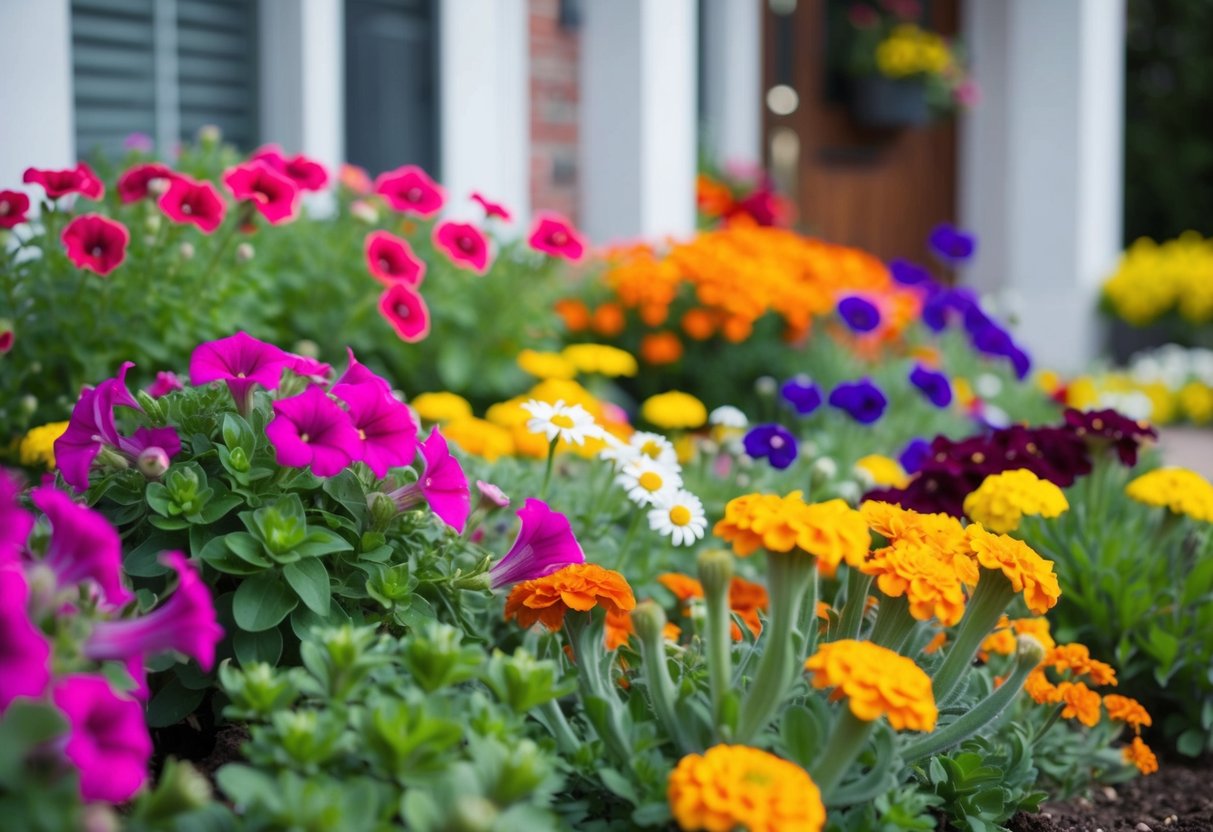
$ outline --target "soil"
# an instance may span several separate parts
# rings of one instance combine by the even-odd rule
[[[1064,802],[1044,804],[1040,813],[1032,815],[1021,813],[1008,825],[1012,832],[1213,832],[1213,765],[1195,767],[1165,762],[1160,771],[1147,777],[1140,777],[1116,787],[1096,787],[1090,797],[1079,797]]]

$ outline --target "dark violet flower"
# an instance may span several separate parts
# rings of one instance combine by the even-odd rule
[[[299,191],[294,181],[284,174],[276,171],[268,164],[258,161],[252,161],[227,169],[221,179],[237,201],[250,202],[265,219],[273,225],[292,220],[297,212]]]
[[[156,180],[163,180],[166,184],[176,176],[175,172],[163,164],[155,163],[144,163],[134,165],[123,173],[117,181],[116,188],[122,203],[126,204],[144,199],[148,196],[151,183]]]
[[[905,260],[895,259],[888,264],[890,273],[894,281],[904,286],[917,286],[932,283],[931,273],[925,268]]]
[[[936,226],[931,232],[928,238],[928,245],[932,253],[943,262],[953,266],[957,266],[966,263],[973,255],[976,248],[976,236],[964,231],[950,224],[945,223]]]
[[[772,467],[782,470],[787,468],[796,460],[798,453],[798,446],[795,436],[780,424],[769,423],[755,426],[747,432],[743,439],[743,445],[746,453],[753,458],[767,458]]]
[[[478,274],[484,274],[488,266],[488,242],[483,233],[473,225],[447,221],[436,225],[433,234],[433,240],[436,247],[443,251],[456,266],[472,270]]]
[[[311,385],[300,395],[273,402],[274,417],[266,427],[266,435],[275,449],[277,461],[280,465],[301,468],[310,466],[313,474],[318,477],[331,477],[341,472],[353,461],[359,458],[362,448],[362,440],[349,415],[317,385]]]
[[[57,170],[28,168],[23,175],[23,182],[27,184],[37,184],[43,187],[49,200],[55,200],[70,194],[79,194],[91,200],[100,200],[104,194],[104,184],[86,162],[78,162],[75,168]]]
[[[382,174],[375,180],[374,191],[383,197],[394,210],[426,218],[434,216],[442,207],[445,201],[445,194],[442,188],[419,167],[411,164]]]
[[[806,376],[798,375],[785,382],[780,389],[781,397],[801,416],[807,416],[817,410],[823,402],[823,396],[820,388]]]
[[[503,205],[499,203],[491,201],[478,192],[473,192],[470,198],[481,206],[485,213],[486,218],[498,218],[506,222],[511,221],[511,215],[508,209]]]
[[[1125,465],[1131,467],[1136,464],[1139,448],[1143,445],[1158,439],[1157,431],[1146,422],[1132,420],[1111,409],[1085,412],[1070,408],[1065,411],[1065,425],[1077,436],[1081,438],[1096,450],[1109,446],[1115,449],[1120,460]]]
[[[909,381],[922,392],[924,396],[930,403],[939,408],[947,407],[952,401],[953,395],[948,377],[942,372],[934,371],[918,363],[909,374]]]
[[[428,336],[430,329],[430,315],[423,298],[406,283],[397,282],[386,290],[380,297],[379,306],[380,312],[402,340],[409,343],[416,343]]]
[[[870,332],[876,329],[881,323],[881,315],[877,306],[866,298],[852,295],[842,298],[837,305],[837,312],[847,326],[854,332],[863,333]]]
[[[333,387],[333,393],[347,403],[350,419],[361,440],[361,450],[357,457],[366,464],[378,478],[383,478],[390,467],[405,466],[412,463],[417,449],[417,426],[407,405],[397,400],[379,384],[370,381],[358,384],[339,384]]]
[[[282,372],[290,362],[290,358],[284,351],[273,345],[254,338],[241,330],[232,336],[201,344],[193,352],[190,362],[190,382],[197,387],[220,379],[226,383],[241,413],[247,413],[252,388],[256,383],[268,390],[276,389],[281,379]]]
[[[407,241],[386,231],[373,231],[365,237],[364,249],[368,269],[372,276],[389,286],[397,282],[403,282],[413,286],[420,286],[425,276],[426,264],[416,256]]]
[[[490,577],[492,589],[498,589],[522,581],[546,576],[568,565],[584,563],[585,557],[566,516],[551,509],[545,502],[535,499],[527,499],[523,508],[516,511],[522,525],[508,553],[491,568]]]
[[[52,697],[55,705],[67,718],[70,730],[62,752],[79,771],[81,796],[87,801],[126,802],[144,785],[148,777],[148,766],[153,748],[145,722],[143,707],[138,701],[118,695],[103,677],[79,674],[65,677],[56,684]]]
[[[586,245],[576,228],[567,219],[555,214],[547,213],[537,215],[528,236],[528,244],[532,249],[554,257],[559,257],[572,261],[579,261],[585,253]]]
[[[426,440],[419,446],[425,462],[425,469],[417,482],[394,491],[389,494],[402,512],[424,500],[439,519],[456,532],[462,534],[465,528],[470,511],[470,491],[467,479],[460,464],[450,453],[446,440],[435,426]]]
[[[845,412],[858,422],[869,425],[880,419],[888,403],[882,392],[868,377],[857,381],[841,383],[831,392],[828,400],[830,405]]]
[[[1027,377],[1030,372],[1032,364],[1031,359],[1027,352],[1017,346],[1013,346],[1008,356],[1017,378],[1022,381]]]
[[[135,597],[122,584],[122,551],[120,536],[106,518],[92,509],[73,501],[70,496],[49,485],[32,490],[31,498],[35,506],[44,513],[51,527],[51,534],[42,563],[54,573],[58,587],[68,587],[88,581],[99,589],[104,606],[114,608],[123,606]]]
[[[0,228],[10,229],[20,224],[27,222],[30,203],[28,196],[21,192],[9,190],[0,190]]]
[[[50,680],[50,645],[36,626],[30,621],[27,610],[29,591],[24,574],[20,569],[6,568],[0,563],[0,715],[18,697],[40,697]]]
[[[160,398],[173,392],[183,390],[184,386],[176,374],[170,371],[161,371],[157,373],[155,381],[147,389],[147,393],[154,398]]]
[[[30,513],[21,508],[17,498],[21,492],[20,484],[5,471],[0,468],[0,570],[17,560],[26,543],[28,535],[33,526],[34,518]]]
[[[98,214],[86,214],[75,217],[64,229],[60,237],[68,258],[76,267],[93,271],[101,276],[108,275],[124,261],[130,238],[129,230],[121,223]]]
[[[213,184],[206,181],[198,181],[184,175],[176,175],[159,202],[159,208],[174,222],[193,225],[205,234],[212,234],[222,223],[226,214],[227,204]]]
[[[902,451],[898,458],[899,462],[906,473],[911,475],[920,471],[930,456],[930,443],[921,438],[915,438],[910,441]]]

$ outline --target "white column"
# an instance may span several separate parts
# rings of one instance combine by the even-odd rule
[[[11,74],[0,85],[0,189],[19,188],[26,167],[57,168],[71,167],[75,163],[70,0],[6,0],[0,3],[0,51]]]
[[[1125,0],[1077,0],[1060,3],[1049,0],[969,0],[965,9],[966,37],[985,100],[962,124],[960,198],[961,222],[977,232],[981,243],[971,278],[979,286],[1006,294],[1020,320],[1018,334],[1040,366],[1078,370],[1096,353],[1101,334],[1095,307],[1100,283],[1114,266],[1121,247]]]
[[[691,233],[695,223],[694,182],[696,167],[696,5],[694,0],[615,0],[585,3],[581,50],[582,74],[580,188],[583,229],[598,243],[643,236],[650,238]]]
[[[763,104],[762,75],[762,0],[706,0],[702,6],[705,56],[704,66],[705,140],[714,162],[723,166],[734,164],[752,167],[761,165],[763,157],[761,141]]]
[[[483,212],[467,199],[474,190],[506,205],[523,221],[529,212],[529,147],[530,125],[528,4],[523,0],[445,0],[440,5],[440,48],[439,67],[442,183],[447,188],[450,214],[477,217]]]

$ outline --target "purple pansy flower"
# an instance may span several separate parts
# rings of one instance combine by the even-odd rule
[[[912,475],[921,470],[924,464],[930,458],[930,443],[922,438],[913,438],[906,446],[899,455],[898,460],[905,472]]]
[[[954,266],[960,265],[968,261],[974,254],[977,242],[976,236],[947,223],[935,226],[928,238],[928,245],[932,253],[944,263]]]
[[[273,402],[275,416],[266,427],[266,435],[275,449],[279,465],[301,468],[311,466],[312,472],[316,477],[331,477],[341,472],[362,453],[362,440],[349,415],[318,386],[312,384],[300,395]]]
[[[854,382],[845,382],[840,384],[831,392],[828,400],[830,405],[847,413],[856,421],[865,424],[870,424],[880,419],[888,403],[882,391],[867,377]]]
[[[566,516],[551,509],[545,502],[533,498],[526,500],[524,507],[516,511],[522,525],[508,553],[491,568],[490,575],[492,589],[497,589],[522,581],[546,576],[570,564],[584,563],[585,557]]]
[[[365,463],[378,478],[383,478],[390,467],[410,465],[413,461],[418,443],[417,428],[409,408],[390,395],[381,385],[370,381],[357,384],[338,384],[332,391],[347,404],[350,419],[361,440],[361,450],[357,457]]]
[[[780,392],[783,399],[795,410],[798,415],[805,416],[809,415],[819,408],[823,401],[823,397],[820,388],[805,375],[797,375],[785,382],[781,387]]]
[[[753,458],[767,458],[772,467],[782,470],[787,468],[796,460],[798,453],[798,446],[795,436],[782,425],[771,423],[756,426],[746,433],[743,439],[743,445],[746,453]]]
[[[21,569],[0,567],[0,713],[4,712],[16,697],[39,697],[50,681],[50,647],[45,637],[29,619],[27,609],[29,589]]]
[[[881,323],[881,315],[877,306],[869,300],[859,296],[853,295],[842,298],[837,305],[837,312],[847,326],[854,332],[863,333],[870,332],[876,329]]]
[[[909,374],[909,381],[922,392],[925,398],[938,408],[947,407],[951,402],[953,397],[949,379],[945,374],[917,364]]]
[[[895,259],[888,264],[890,273],[894,281],[904,286],[918,286],[932,282],[931,273],[925,268],[905,260]]]
[[[88,580],[99,588],[105,607],[122,607],[134,597],[122,584],[122,557],[121,540],[116,530],[99,512],[73,501],[70,496],[49,485],[33,489],[31,499],[46,516],[51,526],[51,536],[42,562],[54,573],[58,585],[65,588]]]
[[[58,682],[53,692],[54,705],[67,717],[70,730],[62,752],[79,771],[81,796],[87,801],[126,802],[143,786],[148,777],[148,765],[153,749],[146,725],[142,704],[115,693],[104,677],[78,674],[65,677]]]
[[[226,383],[241,414],[247,414],[253,386],[257,384],[268,390],[276,389],[281,379],[282,371],[291,364],[291,356],[274,345],[256,339],[241,330],[229,337],[201,344],[193,352],[190,362],[190,382],[197,387],[220,379]]]

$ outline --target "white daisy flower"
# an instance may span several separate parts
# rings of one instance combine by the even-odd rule
[[[561,401],[551,404],[535,400],[530,400],[521,406],[533,417],[527,421],[527,428],[531,433],[543,433],[549,442],[559,439],[582,446],[587,438],[599,438],[602,434],[602,430],[596,423],[592,415],[581,406],[576,404],[568,406]]]
[[[707,521],[701,500],[687,490],[677,490],[669,494],[648,512],[650,529],[670,538],[675,546],[688,546],[703,538],[706,530]]]
[[[714,409],[709,415],[709,424],[720,427],[735,429],[745,429],[749,423],[745,414],[739,408],[729,405],[724,405]]]
[[[640,506],[657,505],[661,499],[683,487],[681,477],[677,470],[641,455],[627,463],[616,480],[624,489],[628,497]]]
[[[635,460],[645,458],[656,461],[676,471],[680,470],[675,449],[668,439],[656,433],[637,431],[629,438],[628,443],[608,441],[608,446],[600,453],[600,457],[611,461],[621,470]]]

